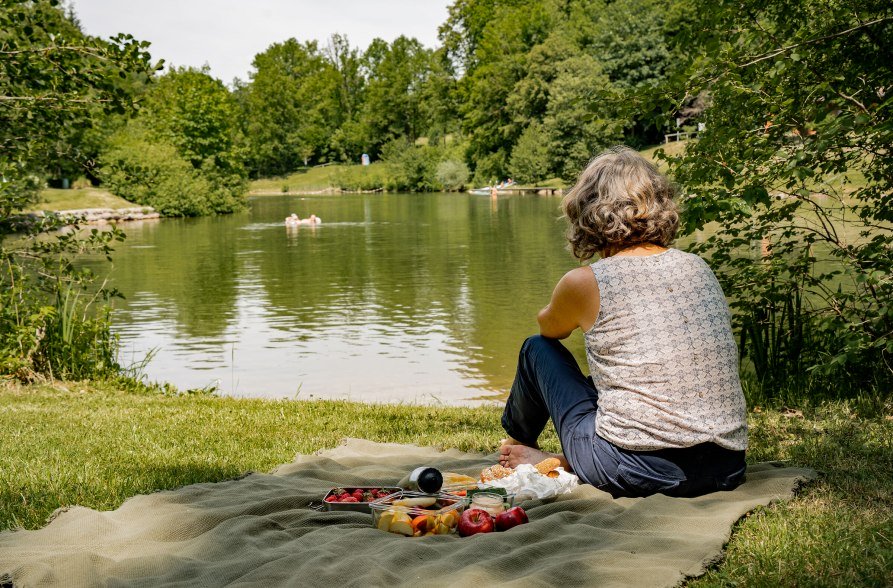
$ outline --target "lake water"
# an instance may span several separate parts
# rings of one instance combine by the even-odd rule
[[[120,335],[122,360],[127,364],[153,353],[144,371],[151,381],[169,381],[181,389],[215,386],[220,394],[255,397],[464,404],[505,397],[514,373],[518,350],[524,338],[537,331],[536,312],[547,303],[556,280],[577,264],[564,246],[564,223],[558,219],[559,198],[531,196],[482,197],[465,194],[354,194],[318,196],[274,196],[252,199],[249,211],[234,215],[125,224],[128,239],[116,248],[110,282],[127,297],[114,303],[113,328]],[[322,226],[286,229],[282,219],[293,211],[305,218],[313,212],[324,220]],[[582,359],[582,337],[578,331],[568,345]],[[98,273],[109,267],[96,263]]]

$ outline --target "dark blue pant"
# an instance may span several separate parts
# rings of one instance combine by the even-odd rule
[[[502,426],[512,438],[529,445],[535,444],[550,417],[557,431],[564,454],[576,474],[585,482],[618,496],[645,496],[656,493],[678,496],[695,496],[719,490],[732,490],[743,481],[745,469],[744,451],[729,450],[712,443],[704,443],[693,447],[665,449],[653,451],[633,451],[617,447],[596,434],[595,429],[598,394],[590,378],[584,376],[572,354],[556,339],[536,336],[527,339],[521,349],[516,376],[502,418]]]

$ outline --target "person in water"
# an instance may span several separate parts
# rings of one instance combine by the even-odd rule
[[[285,218],[285,222],[286,226],[296,226],[302,224],[308,224],[312,225],[317,224],[321,224],[321,219],[314,214],[312,214],[307,218],[302,219],[293,212],[290,216]]]
[[[500,464],[510,467],[554,457],[583,481],[618,496],[643,496],[659,493],[675,496],[690,496],[735,488],[744,478],[747,441],[746,409],[738,373],[738,359],[727,302],[713,272],[701,258],[670,247],[678,227],[678,215],[669,181],[649,162],[630,148],[616,147],[592,159],[562,202],[562,209],[570,224],[567,236],[572,253],[581,261],[599,260],[567,272],[555,287],[549,304],[538,313],[540,334],[526,339],[521,349],[516,375],[501,421],[508,436],[500,449]],[[585,377],[572,354],[559,342],[579,328],[583,333],[590,377]],[[541,452],[537,441],[550,416],[557,431],[563,453],[555,455]]]

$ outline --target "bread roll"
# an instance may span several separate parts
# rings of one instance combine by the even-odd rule
[[[535,467],[542,475],[547,475],[561,465],[560,460],[556,458],[548,458],[535,465]]]
[[[481,481],[486,482],[496,479],[503,478],[513,473],[512,468],[506,468],[498,464],[494,465],[484,469],[481,473]]]

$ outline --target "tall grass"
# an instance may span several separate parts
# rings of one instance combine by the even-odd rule
[[[113,374],[119,370],[117,359],[117,337],[111,333],[108,307],[96,308],[96,301],[105,290],[104,286],[88,298],[80,287],[66,282],[60,282],[57,288],[53,310],[47,316],[46,335],[37,358],[36,369],[53,377],[67,379],[83,379]]]
[[[117,353],[117,339],[111,331],[107,307],[103,303],[107,292],[103,286],[89,295],[85,285],[56,275],[56,279],[39,279],[34,277],[41,271],[18,264],[6,254],[0,282],[0,376],[8,376],[27,381],[42,378],[80,379],[104,377],[118,372]]]

